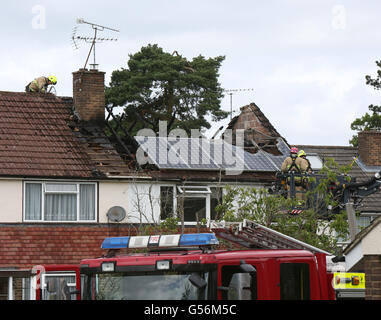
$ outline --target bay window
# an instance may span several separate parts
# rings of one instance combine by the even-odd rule
[[[24,221],[54,221],[65,222],[88,221],[96,221],[96,183],[67,183],[45,182],[25,182],[24,187]]]

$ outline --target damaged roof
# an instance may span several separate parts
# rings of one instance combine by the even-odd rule
[[[255,103],[251,103],[248,105],[241,107],[241,113],[232,119],[225,130],[224,135],[230,135],[229,129],[232,131],[232,143],[236,144],[236,130],[244,130],[244,137],[245,150],[251,153],[256,153],[260,150],[276,156],[281,156],[285,154],[284,151],[279,149],[279,140],[282,139],[284,144],[288,148],[290,148],[285,138],[280,135],[275,128]]]
[[[8,92],[0,91],[0,176],[76,178],[99,178],[111,175],[124,175],[130,171],[103,132],[103,130],[99,127],[73,121],[73,98],[57,97],[51,94]]]

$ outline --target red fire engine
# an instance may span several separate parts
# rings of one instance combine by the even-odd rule
[[[106,238],[102,244],[102,248],[107,250],[107,254],[100,258],[82,260],[80,266],[80,275],[74,266],[66,266],[67,274],[76,275],[75,285],[70,288],[63,282],[44,281],[44,285],[39,288],[41,294],[36,296],[42,298],[41,293],[45,291],[45,295],[56,294],[60,289],[69,299],[79,298],[78,292],[80,288],[82,299],[100,300],[174,300],[178,299],[199,300],[221,299],[226,300],[263,300],[294,299],[329,300],[335,298],[332,282],[333,275],[326,270],[326,257],[328,253],[249,221],[224,227],[212,226],[213,233],[203,233],[175,235],[137,236]],[[219,242],[215,235],[248,248],[245,250],[218,250],[214,248]],[[49,271],[54,279],[54,271],[63,270],[61,265],[45,270],[45,277],[49,277]],[[137,249],[144,249],[144,253],[132,253]],[[126,253],[120,253],[120,249],[126,249]]]

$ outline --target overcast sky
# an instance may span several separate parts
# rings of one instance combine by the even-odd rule
[[[256,103],[277,130],[291,144],[334,145],[349,145],[349,140],[354,132],[350,130],[350,122],[367,112],[369,103],[379,104],[379,93],[365,84],[365,75],[375,75],[377,70],[375,61],[381,59],[381,31],[379,27],[381,1],[359,0],[274,0],[270,1],[248,0],[200,0],[184,1],[180,0],[100,1],[35,1],[17,0],[3,2],[0,16],[1,49],[0,54],[1,68],[0,91],[24,91],[24,86],[36,76],[54,74],[58,77],[57,94],[61,96],[72,96],[72,73],[84,65],[90,45],[81,41],[79,49],[74,50],[71,40],[73,29],[77,25],[77,35],[92,36],[93,32],[90,26],[76,23],[77,18],[120,30],[119,33],[108,31],[99,32],[99,36],[119,38],[117,42],[108,42],[96,45],[97,61],[100,70],[106,72],[106,85],[108,85],[112,71],[127,66],[128,55],[136,52],[148,44],[157,44],[170,54],[175,50],[189,59],[200,54],[206,57],[227,56],[220,70],[220,83],[224,89],[251,89],[255,90],[233,92],[232,105],[236,115],[239,108],[252,102]],[[217,128],[229,122],[230,118],[220,123],[214,123],[207,135],[212,136]],[[230,96],[226,95],[222,102],[222,109],[230,111]]]

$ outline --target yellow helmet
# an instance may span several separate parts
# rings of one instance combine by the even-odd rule
[[[48,78],[51,83],[55,85],[57,82],[57,78],[55,76],[51,75],[48,77]]]
[[[305,156],[306,156],[306,152],[305,154],[304,150],[300,150],[298,153],[298,157]]]

